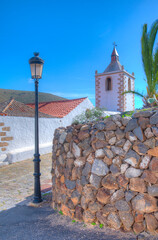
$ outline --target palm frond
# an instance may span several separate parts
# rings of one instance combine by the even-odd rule
[[[126,91],[122,93],[122,95],[131,93],[134,94],[135,94],[143,98],[144,98],[144,95],[136,91]]]
[[[149,34],[149,45],[151,52],[152,50],[151,55],[153,53],[153,49],[156,37],[158,29],[158,19],[152,24]]]

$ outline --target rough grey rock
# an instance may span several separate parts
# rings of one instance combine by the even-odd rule
[[[143,171],[139,169],[136,169],[132,167],[131,167],[127,169],[125,173],[125,177],[130,178],[134,178],[139,177],[142,173]]]
[[[122,148],[113,146],[112,145],[111,149],[116,155],[123,156],[125,155],[125,152]]]
[[[116,142],[116,137],[112,137],[109,141],[110,146],[111,145],[114,145]]]
[[[124,145],[123,148],[124,151],[127,152],[128,152],[130,148],[132,145],[130,141],[128,140],[127,140]]]
[[[95,153],[95,157],[98,158],[104,158],[105,157],[105,153],[103,149],[97,149]]]
[[[151,125],[156,124],[158,123],[158,112],[157,112],[152,116],[150,118],[150,123]]]
[[[122,199],[122,197],[123,199],[125,195],[124,194],[124,190],[122,189],[121,189],[117,190],[117,191],[113,193],[113,196],[112,194],[110,201],[111,199],[111,203],[113,203]]]
[[[126,126],[131,119],[131,117],[125,117],[121,119],[123,125]]]
[[[87,184],[88,184],[88,182],[85,176],[81,176],[81,185],[84,186]]]
[[[156,141],[155,138],[149,138],[151,139],[147,139],[144,143],[147,147],[152,148],[156,147],[155,146]]]
[[[140,157],[135,151],[131,150],[129,150],[129,151],[126,155],[124,161],[125,162],[129,164],[134,167],[136,167],[138,164]]]
[[[89,172],[90,173],[92,165],[90,163],[86,162],[85,166],[82,172],[82,175],[87,176],[88,176]]]
[[[95,188],[99,188],[101,183],[101,179],[103,179],[99,176],[94,174],[91,174],[90,178],[89,182],[90,180],[91,185],[95,187]]]
[[[125,139],[120,139],[122,140],[117,141],[115,145],[117,147],[123,147],[126,141]]]
[[[116,130],[116,124],[112,121],[108,121],[105,125],[105,130],[108,131]]]
[[[93,173],[99,176],[105,176],[109,171],[108,167],[107,166],[102,160],[96,159],[95,159],[93,164],[92,167],[92,173]]]
[[[109,214],[107,218],[107,222],[109,226],[115,229],[120,229],[121,225],[121,222],[118,216],[115,212],[113,212]]]
[[[76,158],[81,156],[81,150],[77,145],[77,144],[73,142],[73,144],[72,151],[74,155]]]
[[[145,118],[152,116],[153,114],[153,112],[151,111],[140,111],[135,113],[134,113],[132,117],[136,118],[143,117],[147,117]]]
[[[129,166],[126,162],[125,164],[122,164],[121,167],[121,172],[122,174],[125,173],[125,172]]]
[[[105,136],[104,132],[99,132],[96,134],[96,138],[103,141],[105,140]]]
[[[130,212],[120,211],[119,212],[119,216],[122,222],[126,229],[130,229],[134,222],[134,218],[132,214]]]
[[[133,130],[138,127],[137,119],[131,119],[128,123],[125,129],[125,132],[128,132]]]
[[[148,147],[142,143],[140,142],[141,143],[136,143],[133,147],[134,150],[140,155],[145,155],[147,152],[149,148],[150,147]]]
[[[142,158],[140,165],[140,169],[147,169],[150,162],[151,156],[147,155],[146,155]]]
[[[126,202],[128,202],[138,193],[130,190],[126,192],[125,191],[125,196]]]
[[[110,166],[110,171],[114,174],[116,174],[120,172],[120,169],[117,165],[113,164]]]
[[[154,136],[153,131],[152,133],[151,128],[147,128],[144,132],[145,136],[148,138],[150,138]]]
[[[110,159],[114,157],[114,156],[113,152],[109,149],[108,148],[104,148],[105,155],[109,158],[110,158]]]
[[[155,136],[158,137],[158,128],[156,127],[152,127],[152,131]]]
[[[148,186],[148,191],[149,195],[156,197],[158,197],[158,184],[154,184],[156,185]]]
[[[67,179],[66,178],[65,183],[67,188],[72,190],[73,189],[76,187],[76,182],[75,181],[71,181]]]
[[[105,128],[105,123],[103,122],[98,122],[100,123],[96,123],[93,128],[95,128],[99,130],[104,130]]]
[[[65,131],[63,132],[62,132],[59,138],[59,143],[62,144],[63,144],[66,138],[67,134]]]
[[[137,140],[137,137],[132,133],[134,132],[127,132],[126,134],[126,138],[131,142],[133,142]]]
[[[141,128],[142,127],[138,127],[133,130],[135,131],[133,131],[136,136],[140,141],[144,141],[144,134]]]
[[[124,200],[120,200],[115,202],[115,207],[118,209],[116,210],[123,211],[130,211],[130,207],[126,201]]]
[[[115,132],[115,134],[118,140],[119,140],[123,139],[125,135],[124,131],[118,128]]]

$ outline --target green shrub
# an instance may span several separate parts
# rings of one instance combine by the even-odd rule
[[[73,123],[71,124],[78,124],[82,123],[81,124],[92,121],[97,121],[101,119],[102,117],[103,119],[105,109],[94,108],[92,109],[88,109],[83,113],[79,115],[78,115],[73,119]]]

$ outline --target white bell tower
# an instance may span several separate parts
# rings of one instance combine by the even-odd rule
[[[96,69],[95,76],[95,95],[96,107],[101,108],[105,108],[105,110],[110,111],[120,111],[118,112],[130,111],[134,110],[135,101],[134,94],[130,93],[122,95],[123,91],[130,91],[130,90],[134,91],[135,84],[134,79],[135,81],[134,73],[130,74],[126,71],[119,61],[119,56],[117,52],[115,42],[113,51],[111,55],[111,62],[108,66],[103,73],[99,73]]]

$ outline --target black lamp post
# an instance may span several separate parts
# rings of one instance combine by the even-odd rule
[[[41,196],[40,179],[40,160],[39,147],[39,143],[38,124],[38,86],[39,80],[42,76],[42,73],[44,61],[39,57],[39,53],[34,53],[34,57],[32,57],[29,61],[30,66],[32,79],[35,79],[35,146],[34,163],[34,198],[33,202],[36,203],[40,203],[42,200]]]

